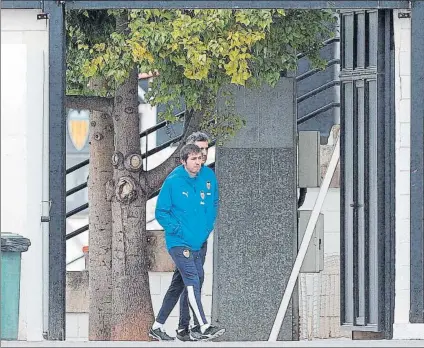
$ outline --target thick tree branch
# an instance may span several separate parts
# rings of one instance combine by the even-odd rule
[[[177,166],[181,163],[179,155],[181,149],[185,144],[186,138],[192,133],[199,130],[199,126],[203,115],[199,112],[194,112],[186,115],[183,136],[178,145],[176,149],[168,159],[164,162],[155,168],[147,172],[147,184],[149,188],[149,195],[154,192],[160,189],[163,182],[169,173]]]
[[[96,111],[108,113],[111,113],[113,106],[114,99],[113,98],[89,96],[67,95],[65,99],[65,106],[69,108],[78,109],[84,109],[92,111]]]

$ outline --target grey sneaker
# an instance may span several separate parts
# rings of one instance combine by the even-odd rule
[[[174,338],[169,336],[165,331],[163,331],[159,328],[154,330],[151,328],[149,332],[149,336],[159,341],[174,341]]]
[[[190,329],[190,337],[195,341],[200,340],[202,339],[202,335],[201,330],[199,325],[196,325]]]
[[[183,341],[185,342],[189,341],[193,341],[197,340],[191,337],[191,336],[188,328],[186,328],[177,330],[176,331],[177,334],[176,337],[179,341]]]
[[[206,341],[208,341],[216,338],[219,337],[225,333],[225,329],[210,325],[209,328],[207,328],[203,334],[200,332],[200,336],[199,340]],[[199,331],[200,331],[200,327],[199,326]]]

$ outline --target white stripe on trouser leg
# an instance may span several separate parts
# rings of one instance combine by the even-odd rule
[[[194,287],[192,286],[187,286],[188,298],[193,311],[196,316],[198,320],[200,325],[203,325],[207,323],[203,322],[203,319],[200,314],[200,310],[198,306],[194,292]]]

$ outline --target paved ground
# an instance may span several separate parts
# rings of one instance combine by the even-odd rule
[[[66,341],[47,341],[37,342],[15,341],[1,341],[1,347],[159,347],[248,347],[424,347],[424,340],[391,340],[369,341],[354,341],[346,339],[338,339],[336,340],[321,340],[290,342],[286,341],[272,342],[198,342],[186,343],[177,341],[168,343],[162,342],[115,342],[109,341],[105,342],[93,341],[88,342]]]

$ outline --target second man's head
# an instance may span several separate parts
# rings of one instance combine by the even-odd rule
[[[195,132],[188,136],[186,142],[186,144],[193,144],[197,145],[200,149],[202,154],[202,164],[204,164],[207,160],[209,144],[209,138],[205,133],[198,131],[200,132]]]

